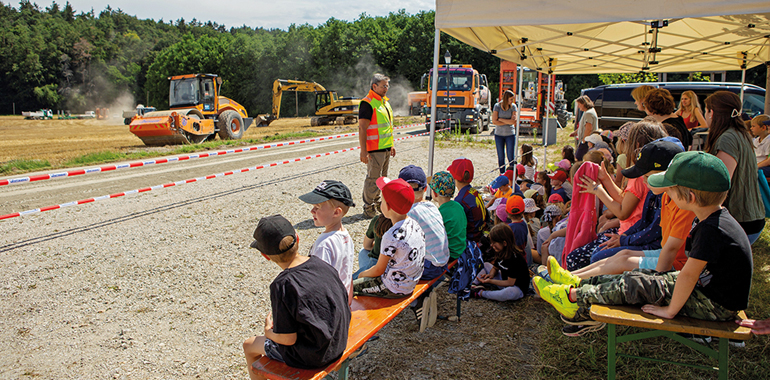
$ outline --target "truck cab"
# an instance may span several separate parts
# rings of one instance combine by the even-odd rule
[[[442,121],[442,125],[455,125],[462,131],[470,130],[471,134],[484,130],[488,130],[491,120],[490,99],[488,82],[485,74],[481,74],[470,65],[464,64],[451,64],[449,65],[439,65],[436,104],[436,116],[437,120],[451,119],[450,124]],[[427,86],[428,95],[431,91],[433,69],[423,75],[421,81],[421,87]],[[426,107],[431,107],[431,97],[427,96]],[[430,122],[430,114],[426,111],[426,121]]]

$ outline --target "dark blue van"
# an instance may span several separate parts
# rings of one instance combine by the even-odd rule
[[[642,85],[649,85],[654,87],[667,89],[673,96],[678,107],[681,95],[684,91],[691,90],[697,95],[701,108],[705,112],[704,100],[710,95],[717,91],[724,90],[731,91],[740,95],[741,83],[709,82],[649,82],[647,83],[635,83],[604,85],[589,89],[582,90],[580,95],[587,95],[593,100],[599,121],[599,128],[604,129],[617,129],[627,121],[638,121],[646,116],[645,112],[637,110],[631,95],[633,89]],[[743,111],[752,116],[764,113],[765,89],[751,84],[745,84],[744,91]],[[576,108],[575,113],[578,121],[582,115]]]

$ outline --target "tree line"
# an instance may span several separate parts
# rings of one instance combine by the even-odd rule
[[[16,7],[0,1],[0,114],[10,114],[15,103],[16,112],[41,108],[68,109],[77,112],[119,103],[128,108],[140,102],[163,109],[168,107],[168,76],[197,72],[218,74],[223,78],[222,94],[244,105],[250,114],[269,113],[271,106],[271,84],[277,78],[315,81],[343,96],[365,96],[372,72],[379,71],[391,76],[395,85],[403,89],[419,90],[420,78],[432,67],[435,11],[427,11],[411,14],[401,10],[382,16],[360,15],[354,22],[331,18],[321,25],[291,25],[286,30],[244,26],[228,28],[213,21],[185,20],[143,20],[108,6],[97,15],[93,10],[77,12],[68,1],[63,7],[55,2],[44,8],[25,0]],[[450,51],[453,63],[469,63],[488,76],[492,93],[497,94],[500,59],[441,33],[441,52]],[[603,84],[598,75],[556,76],[567,85],[567,99],[578,97],[580,89]],[[300,95],[299,115],[313,114],[312,96]],[[294,115],[294,97],[285,97],[282,114]],[[750,74],[749,78],[764,86],[764,66]]]

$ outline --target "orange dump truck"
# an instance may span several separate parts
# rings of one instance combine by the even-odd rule
[[[252,123],[254,118],[249,118],[244,107],[231,99],[218,95],[222,80],[216,74],[189,74],[170,77],[169,110],[150,112],[143,115],[133,117],[129,125],[129,130],[143,141],[144,145],[160,145],[198,143],[214,138],[217,133],[222,140],[239,139]]]

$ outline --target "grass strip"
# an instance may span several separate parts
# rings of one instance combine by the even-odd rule
[[[22,159],[13,160],[3,164],[0,164],[0,173],[4,174],[17,173],[22,173],[26,172],[46,169],[51,168],[51,164],[46,160],[40,160],[34,159],[30,160]]]

